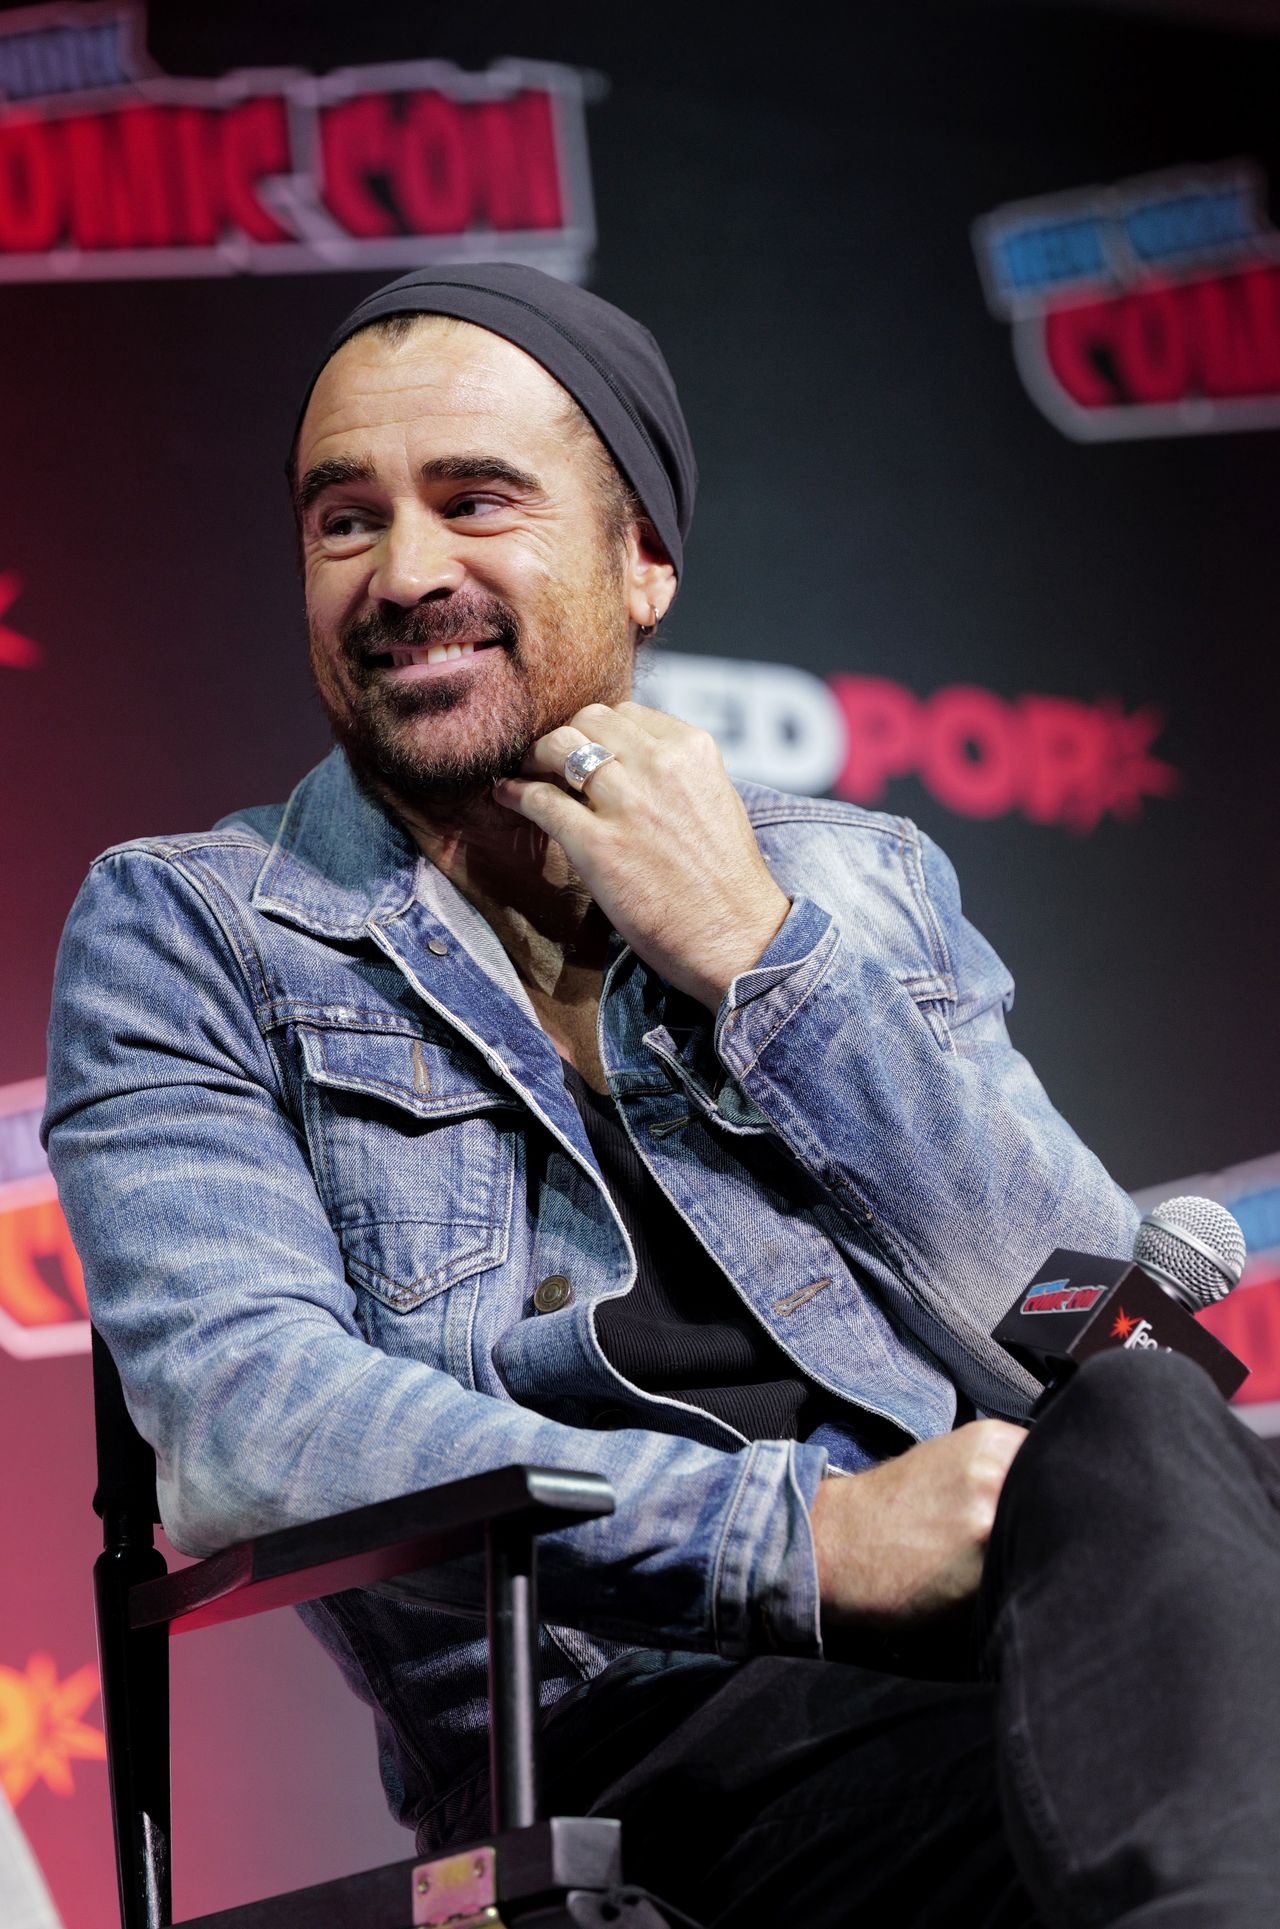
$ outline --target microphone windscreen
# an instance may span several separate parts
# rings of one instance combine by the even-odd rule
[[[1143,1217],[1135,1237],[1134,1262],[1174,1290],[1193,1309],[1209,1305],[1228,1294],[1239,1282],[1246,1256],[1245,1238],[1234,1216],[1217,1201],[1184,1194],[1163,1202]]]

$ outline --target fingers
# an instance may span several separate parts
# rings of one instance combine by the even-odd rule
[[[1028,1435],[1026,1428],[1011,1423],[997,1420],[983,1420],[968,1423],[956,1431],[967,1436],[973,1441],[980,1459],[1003,1478],[1017,1453],[1026,1442]]]
[[[589,740],[601,743],[621,756],[626,752],[638,753],[644,751],[652,741],[650,733],[642,728],[627,712],[640,707],[629,705],[610,706],[603,704],[590,704],[577,712],[569,721],[569,727],[577,730]]]
[[[570,721],[536,740],[523,761],[519,778],[502,780],[493,786],[494,799],[506,808],[519,812],[563,845],[577,844],[583,831],[583,804],[616,806],[626,794],[627,781],[624,766],[629,759],[632,774],[642,773],[658,741],[689,731],[689,727],[636,703],[613,706],[594,704],[583,707]],[[569,785],[563,770],[568,755],[589,741],[613,751],[615,758],[592,773],[584,790]],[[659,732],[646,727],[656,718],[664,728]]]
[[[563,725],[543,736],[533,745],[522,766],[524,774],[563,780],[563,765],[568,755],[589,740],[613,750],[620,762],[628,760],[633,771],[642,771],[657,748],[683,743],[692,751],[706,735],[683,721],[643,705],[628,701],[614,706],[595,704],[585,706]]]
[[[568,756],[589,740],[584,733],[571,724],[561,726],[535,741],[522,761],[521,772],[530,777],[553,777],[563,782],[563,766]]]
[[[664,712],[630,700],[615,706],[617,713],[648,734],[658,738],[675,738],[689,731],[690,725]]]
[[[1028,1437],[1025,1429],[1002,1421],[985,1420],[969,1423],[957,1429],[949,1438],[957,1443],[957,1449],[964,1457],[963,1471],[964,1483],[959,1516],[966,1519],[977,1540],[984,1545],[993,1527],[1000,1496],[1012,1462]]]
[[[1002,1421],[981,1420],[920,1442],[900,1455],[850,1479],[823,1481],[811,1510],[824,1623],[896,1628],[924,1621],[972,1597],[977,1587],[1003,1481],[1027,1436],[1023,1429]]]
[[[652,746],[654,739],[631,718],[622,714],[622,708],[640,710],[641,706],[611,706],[595,704],[583,707],[570,721],[535,741],[520,767],[524,776],[550,779],[565,786],[564,766],[566,758],[585,743],[596,742],[613,751],[620,762],[630,756],[633,766],[642,761],[646,749]],[[589,779],[593,794],[598,794],[598,786],[603,784],[606,797],[619,774],[613,765],[605,765]]]
[[[593,822],[593,814],[584,808],[582,800],[562,785],[550,782],[518,777],[499,779],[492,787],[492,795],[498,804],[526,818],[563,846],[572,861],[578,857],[581,836]],[[593,784],[603,770],[591,779]]]

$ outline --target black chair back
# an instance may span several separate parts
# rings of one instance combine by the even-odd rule
[[[92,1358],[97,1466],[97,1486],[93,1501],[94,1510],[106,1523],[109,1512],[144,1518],[154,1525],[160,1522],[156,1490],[156,1469],[154,1452],[135,1427],[127,1409],[119,1374],[104,1341],[95,1328],[92,1332]]]
[[[104,1546],[94,1568],[95,1603],[109,1783],[115,1833],[122,1929],[163,1929],[171,1921],[168,1633],[165,1628],[132,1629],[128,1596],[136,1584],[166,1575],[166,1562],[154,1543],[153,1527],[158,1521],[154,1454],[129,1417],[116,1367],[96,1329],[92,1330],[92,1354],[98,1471],[94,1507],[103,1522]]]

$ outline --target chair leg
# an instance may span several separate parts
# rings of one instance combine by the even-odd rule
[[[166,1573],[164,1557],[151,1545],[110,1545],[95,1563],[94,1576],[103,1706],[122,1929],[168,1929],[171,1923],[168,1627],[135,1630],[130,1627],[128,1596],[133,1585]]]
[[[536,1581],[537,1542],[528,1527],[489,1527],[486,1536],[486,1581],[489,1661],[490,1784],[491,1824],[495,1834],[531,1826],[538,1818],[538,1749],[539,1665]]]

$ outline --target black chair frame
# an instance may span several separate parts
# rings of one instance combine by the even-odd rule
[[[619,1824],[600,1818],[539,1818],[536,1746],[538,1695],[536,1544],[539,1534],[613,1512],[613,1491],[599,1475],[514,1465],[246,1541],[171,1574],[154,1540],[157,1511],[154,1456],[131,1422],[112,1358],[95,1330],[93,1360],[99,1482],[93,1505],[103,1520],[104,1547],[94,1569],[104,1717],[122,1929],[171,1929],[168,1642],[173,1636],[484,1552],[489,1646],[491,1811],[493,1839],[428,1864],[419,1858],[200,1919],[204,1929],[295,1929],[322,1921],[328,1929],[403,1929],[412,1922],[586,1924],[624,1920],[630,1929],[661,1929],[665,1920],[639,1892],[621,1892]],[[432,1887],[444,1893],[443,1914],[433,1914]],[[465,1916],[448,1898],[474,1908]]]

